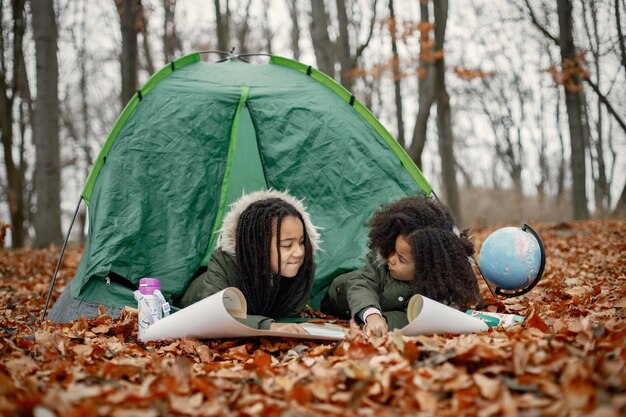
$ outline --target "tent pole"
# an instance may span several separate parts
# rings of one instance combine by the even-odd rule
[[[68,229],[64,243],[63,243],[59,258],[54,272],[43,310],[39,322],[43,322],[49,303],[54,286],[61,263],[64,255],[65,249],[69,239],[72,228],[74,223],[82,201],[82,194],[77,205],[71,222]]]

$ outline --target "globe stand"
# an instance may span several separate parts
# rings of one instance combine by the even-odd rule
[[[521,230],[531,233],[536,239],[538,243],[540,251],[541,259],[540,267],[536,276],[530,284],[522,289],[514,290],[505,290],[489,282],[483,275],[479,264],[474,257],[472,257],[479,273],[485,282],[488,288],[494,297],[494,298],[498,298],[498,296],[509,298],[520,296],[526,294],[534,288],[542,277],[545,265],[545,251],[543,243],[537,232],[528,224],[524,223],[524,224]]]

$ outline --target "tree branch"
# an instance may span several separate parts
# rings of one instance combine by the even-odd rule
[[[369,44],[372,38],[375,25],[377,0],[374,1],[372,8],[372,17],[370,23],[370,28],[368,36],[365,42],[358,47],[354,59],[355,64]]]
[[[583,80],[591,87],[598,97],[599,100],[604,104],[608,111],[613,117],[622,129],[626,133],[626,124],[621,118],[614,108],[612,106],[604,94],[603,95],[598,86],[588,77],[583,77]]]
[[[550,39],[558,46],[560,46],[560,42],[558,38],[554,36],[544,27],[541,24],[538,20],[528,0],[524,0],[526,5],[532,22],[534,26],[542,32],[546,37]]]
[[[626,72],[626,47],[622,30],[619,9],[619,0],[615,0],[615,6],[616,24],[618,35],[618,40],[620,49],[621,57],[621,64]]]
[[[587,76],[582,78],[592,89],[596,94],[598,98],[605,106],[607,110],[620,126],[625,133],[626,131],[626,124],[613,107],[606,96],[601,92],[597,84],[596,84]],[[538,21],[530,5],[529,0],[525,0],[533,25],[549,39],[553,41],[558,47],[561,47],[559,39],[551,35]]]

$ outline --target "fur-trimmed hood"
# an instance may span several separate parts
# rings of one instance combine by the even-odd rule
[[[229,212],[224,216],[217,247],[230,254],[235,255],[237,229],[241,215],[249,205],[255,202],[271,198],[275,198],[280,199],[293,206],[301,215],[303,219],[307,234],[311,242],[313,253],[318,249],[320,241],[320,236],[318,231],[318,227],[314,226],[302,200],[297,199],[286,192],[271,189],[269,190],[263,190],[244,195],[231,204]]]

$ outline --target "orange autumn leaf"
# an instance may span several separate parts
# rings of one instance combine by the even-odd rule
[[[286,394],[285,398],[289,401],[294,401],[302,405],[306,405],[310,404],[312,399],[312,395],[311,391],[308,387],[301,385],[296,385],[291,391]]]
[[[407,359],[409,362],[413,362],[419,358],[419,350],[416,344],[415,344],[408,342],[404,345],[403,357]]]
[[[347,356],[352,359],[362,359],[374,355],[379,352],[373,347],[369,344],[363,343],[351,343],[348,348],[347,352]]]
[[[549,328],[543,320],[539,316],[536,310],[532,310],[530,315],[526,318],[525,323],[526,327],[533,327],[538,329],[545,333],[550,333],[550,329]]]
[[[207,400],[212,400],[215,396],[217,391],[218,391],[214,384],[206,379],[195,376],[192,376],[190,380],[191,387],[196,390],[202,393]]]
[[[135,380],[141,377],[143,373],[143,368],[139,366],[130,364],[123,364],[107,363],[103,370],[103,375],[107,378],[116,380],[125,379],[131,381]]]
[[[256,371],[258,375],[262,377],[266,377],[271,376],[271,365],[272,361],[271,359],[271,355],[261,350],[256,350],[252,356],[252,362],[248,362],[244,365],[244,369],[252,369]]]

